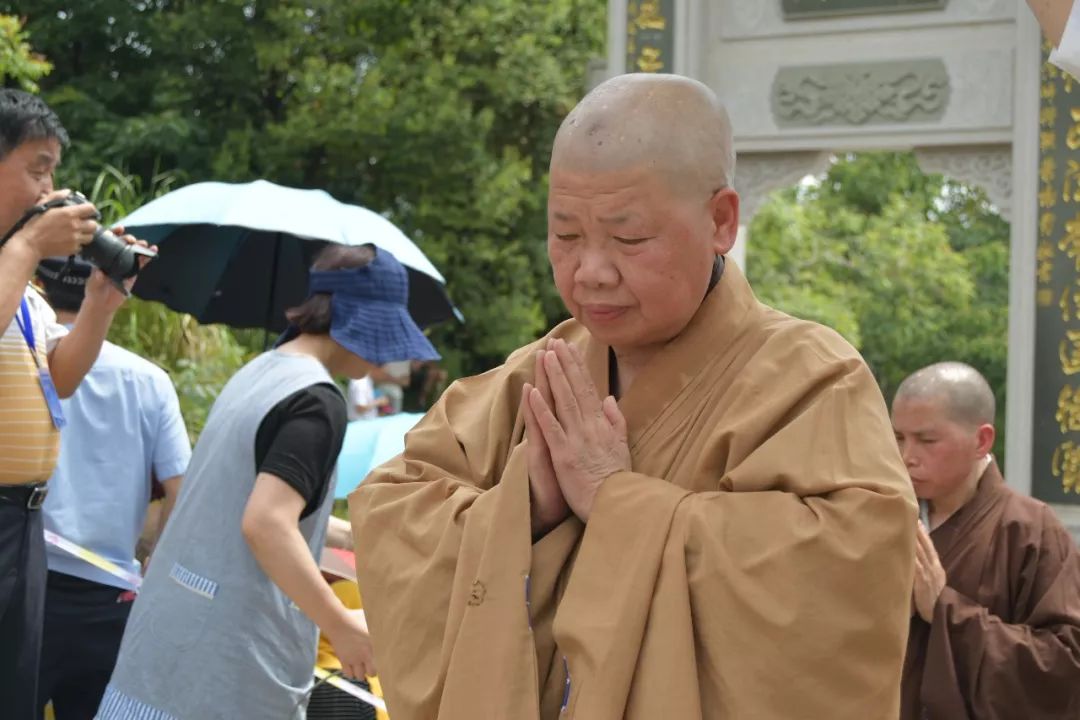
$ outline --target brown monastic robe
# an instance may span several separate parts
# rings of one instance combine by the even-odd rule
[[[912,617],[903,681],[902,720],[1074,720],[1080,717],[1080,556],[1071,537],[1045,503],[1014,493],[1004,483],[995,462],[984,471],[974,498],[930,533],[948,580],[929,625],[917,615]]]
[[[627,421],[633,471],[614,474],[601,486],[587,527],[572,517],[532,544],[523,419],[518,413],[522,383],[532,380],[535,345],[522,349],[493,371],[455,383],[407,438],[405,453],[372,473],[349,498],[362,588],[381,678],[393,720],[531,720],[578,719],[893,720],[898,714],[900,674],[908,623],[917,508],[877,384],[858,354],[834,332],[759,305],[738,268],[730,264],[689,325],[656,356],[618,401]],[[569,320],[550,333],[580,346],[598,391],[607,393],[609,348],[592,340],[582,325]]]

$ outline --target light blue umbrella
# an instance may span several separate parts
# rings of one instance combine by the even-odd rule
[[[344,498],[356,488],[374,468],[403,452],[406,433],[423,417],[423,413],[397,413],[368,420],[358,420],[349,422],[337,464],[337,477],[336,498]]]
[[[132,292],[145,299],[159,301],[180,312],[189,313],[202,323],[222,323],[235,327],[263,328],[277,333],[285,328],[284,310],[301,302],[307,294],[307,271],[316,253],[330,242],[352,245],[371,244],[390,252],[410,271],[409,313],[423,327],[457,315],[446,293],[444,278],[419,248],[389,220],[367,209],[338,202],[325,191],[290,188],[261,180],[242,184],[208,182],[189,185],[155,199],[120,221],[128,231],[160,247],[159,257],[141,272]]]

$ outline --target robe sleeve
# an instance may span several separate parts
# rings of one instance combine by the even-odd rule
[[[520,440],[521,432],[515,426],[521,385],[507,366],[451,384],[428,414],[407,434],[404,454],[372,471],[348,500],[356,547],[358,583],[364,597],[367,618],[375,645],[377,667],[392,711],[402,717],[437,717],[447,666],[457,629],[447,620],[454,615],[452,602],[457,574],[466,574],[477,559],[468,555],[479,546],[496,509],[504,463],[515,436]],[[527,526],[522,528],[523,537],[530,533]]]
[[[1020,547],[1019,569],[1010,571],[1018,580],[1012,589],[1020,610],[1019,622],[1009,623],[957,590],[946,587],[935,608],[928,646],[924,677],[949,678],[950,683],[926,682],[922,700],[933,718],[935,708],[950,701],[945,695],[952,686],[974,720],[1005,720],[1019,717],[1042,718],[1080,717],[1080,558],[1070,536],[1044,506],[1040,525]]]
[[[659,653],[665,661],[651,665],[650,677],[628,676],[599,690],[593,680],[592,697],[628,695],[643,717],[666,712],[655,688],[678,685],[688,675],[696,677],[701,704],[716,717],[771,719],[790,718],[896,718],[899,700],[899,680],[909,618],[916,507],[877,385],[861,360],[830,364],[820,375],[770,389],[777,405],[789,408],[768,438],[722,476],[715,491],[693,492],[633,471],[613,475],[600,487],[577,561],[593,570],[588,577],[576,578],[562,605],[587,615],[589,624],[560,630],[581,649],[579,675],[612,677],[605,669],[626,652]],[[740,428],[717,428],[708,454],[730,446]],[[587,688],[582,688],[578,716],[595,717]],[[671,716],[697,717],[700,709],[695,702],[678,706]]]

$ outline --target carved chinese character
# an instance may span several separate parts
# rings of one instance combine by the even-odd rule
[[[1071,119],[1073,123],[1069,129],[1066,136],[1066,143],[1069,149],[1075,150],[1080,148],[1080,108],[1071,108],[1070,113]]]
[[[1070,289],[1066,288],[1062,292],[1058,302],[1058,306],[1061,311],[1062,317],[1062,321],[1066,323],[1073,319],[1080,319],[1080,292],[1076,292],[1075,287],[1070,293]]]
[[[1058,243],[1058,248],[1066,253],[1067,257],[1073,259],[1076,266],[1076,271],[1080,273],[1080,212],[1073,219],[1065,222],[1065,233]]]
[[[1037,247],[1037,272],[1038,282],[1042,284],[1046,284],[1051,282],[1053,269],[1053,261],[1055,254],[1055,248],[1053,244],[1046,240],[1041,240]]]
[[[1051,464],[1053,476],[1061,480],[1063,489],[1067,492],[1072,491],[1080,491],[1080,448],[1071,441],[1065,441],[1055,449]]]
[[[1040,121],[1040,125],[1045,128],[1053,128],[1056,122],[1057,116],[1057,111],[1056,107],[1050,106],[1040,108],[1040,114],[1039,112]]]
[[[1053,291],[1049,288],[1040,288],[1037,292],[1036,298],[1038,307],[1047,308],[1053,305]]]
[[[632,22],[639,28],[645,30],[664,30],[666,27],[666,18],[663,16],[659,0],[641,0],[640,5],[637,11],[636,16],[631,14]],[[631,13],[633,8],[633,4],[631,4]]]
[[[1056,218],[1053,212],[1044,211],[1040,214],[1039,223],[1039,233],[1041,238],[1047,238],[1053,234]]]
[[[1038,201],[1040,209],[1046,209],[1055,207],[1057,200],[1057,195],[1052,186],[1050,185],[1045,185],[1040,190],[1038,194]]]
[[[1059,345],[1059,358],[1063,373],[1070,376],[1080,372],[1080,331],[1067,330],[1064,337]]]
[[[1062,199],[1066,202],[1075,202],[1080,201],[1080,163],[1072,159],[1068,160],[1063,185]]]
[[[1041,131],[1039,134],[1039,143],[1040,151],[1050,151],[1054,149],[1055,141],[1055,137],[1053,131]]]
[[[1040,162],[1039,172],[1040,182],[1047,184],[1052,184],[1056,176],[1056,160],[1052,157],[1044,157]]]
[[[1057,86],[1052,82],[1043,83],[1040,93],[1042,99],[1047,100],[1053,100],[1056,96]]]
[[[660,72],[664,67],[664,63],[661,59],[662,50],[656,48],[647,46],[641,49],[641,53],[636,62],[637,66],[641,72]]]
[[[1062,433],[1073,431],[1080,431],[1080,387],[1075,388],[1067,384],[1062,389],[1059,395],[1057,409],[1055,417],[1059,424]]]

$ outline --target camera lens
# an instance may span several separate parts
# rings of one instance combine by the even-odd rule
[[[111,279],[117,282],[121,282],[136,275],[139,269],[139,265],[134,247],[119,238],[109,230],[99,226],[95,232],[91,241],[80,250],[80,256],[100,269]]]

